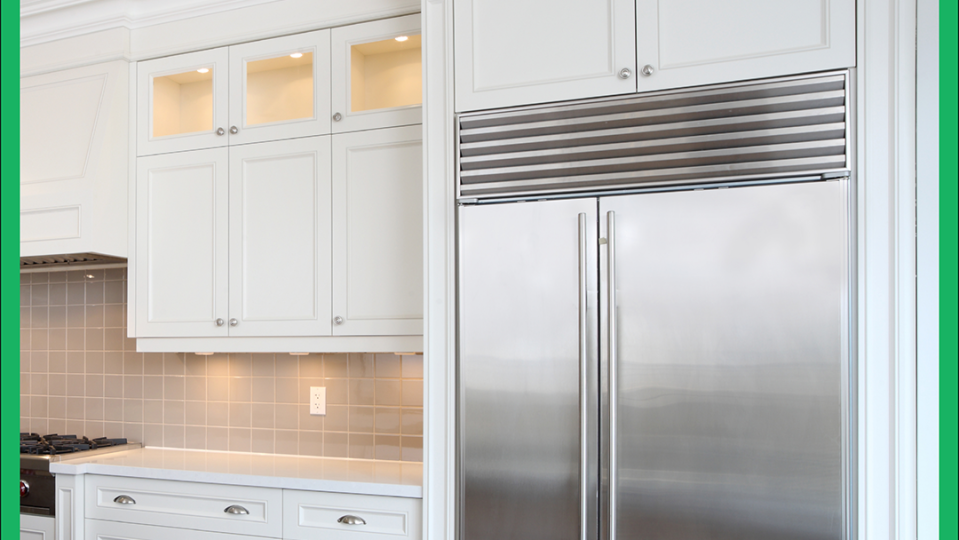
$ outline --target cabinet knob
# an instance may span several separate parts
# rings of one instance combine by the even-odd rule
[[[344,515],[337,520],[338,523],[349,525],[366,525],[366,521],[362,518],[358,516],[352,515]]]
[[[133,505],[137,503],[132,497],[125,495],[120,495],[113,499],[114,502],[118,504],[129,505]]]
[[[233,134],[237,134],[239,130],[236,126],[231,126],[230,129],[230,133]]]
[[[337,112],[332,117],[333,120],[338,122],[342,120],[342,118],[343,118],[341,113]]]
[[[648,64],[643,67],[641,71],[644,76],[651,76],[654,72],[654,67]]]
[[[249,511],[245,508],[239,505],[231,505],[225,508],[224,512],[228,514],[239,515],[248,515]]]
[[[334,317],[333,321],[335,325],[339,325],[343,324],[344,320],[343,317],[339,316],[335,316],[337,317]]]
[[[620,78],[625,80],[630,78],[632,74],[631,70],[628,68],[624,68],[619,71],[618,75]]]
[[[223,129],[225,128],[219,127],[221,128],[217,128],[216,133],[219,136],[221,136],[225,134],[227,132]]]
[[[220,318],[217,318],[215,322],[218,327],[223,325],[225,323],[224,319]]]
[[[237,326],[239,322],[238,319],[235,318],[231,318],[229,322],[230,324],[230,326]]]

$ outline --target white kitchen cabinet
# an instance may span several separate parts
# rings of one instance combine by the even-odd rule
[[[455,106],[456,111],[469,111],[636,92],[636,45],[634,22],[634,0],[586,0],[559,4],[550,0],[457,0],[454,8]]]
[[[140,62],[137,67],[138,120],[137,125],[137,154],[141,156],[324,134],[330,133],[330,74],[329,29]]]
[[[227,336],[229,327],[224,322],[228,316],[228,230],[229,224],[228,149],[219,148],[138,158],[136,186],[136,336]]]
[[[284,537],[293,540],[313,540],[319,538],[330,540],[378,540],[395,539],[419,540],[421,536],[421,499],[304,491],[296,490],[283,490],[283,522]]]
[[[245,540],[263,540],[262,536],[253,536],[230,533],[218,533],[179,528],[175,528],[171,526],[154,526],[90,519],[86,519],[85,524],[85,540],[92,540]]]
[[[127,257],[127,203],[129,134],[127,97],[129,92],[129,67],[126,61],[116,61],[25,78],[20,81],[20,257],[40,257],[53,254],[93,253],[118,257]]]
[[[592,0],[558,8],[548,0],[457,0],[454,14],[455,68],[455,110],[468,111],[658,90],[844,68],[855,65],[855,2],[851,0],[766,0]]]
[[[707,0],[636,0],[637,58],[640,74],[637,82],[639,92],[769,77],[855,66],[855,4],[853,0],[727,0],[723,1]]]
[[[330,136],[323,136],[218,149],[192,151],[139,158],[137,184],[136,337],[321,336],[331,334],[331,231]]]
[[[422,335],[422,128],[418,125],[333,135],[333,292],[334,335]]]
[[[228,144],[229,98],[228,47],[218,48],[137,63],[137,156],[207,148],[223,147]]]
[[[231,147],[230,152],[230,250],[229,335],[234,336],[327,336],[331,334],[331,291],[332,281],[330,136],[324,136]]]
[[[51,516],[41,516],[29,514],[20,514],[20,529],[19,540],[55,540],[55,518]]]
[[[336,28],[332,30],[332,76],[333,132],[337,133],[422,123],[422,72],[420,18],[418,14]]]
[[[330,132],[330,30],[321,30],[254,42],[229,47],[230,65],[230,125],[228,137],[230,145],[326,134]]]

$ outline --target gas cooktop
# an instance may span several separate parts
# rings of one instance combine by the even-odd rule
[[[142,447],[139,443],[130,443],[124,438],[111,438],[103,437],[91,439],[84,436],[52,434],[44,435],[39,435],[35,433],[20,433],[21,469],[42,470],[49,470],[49,462],[78,457],[84,457]]]

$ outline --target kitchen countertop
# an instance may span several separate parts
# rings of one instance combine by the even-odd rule
[[[224,452],[147,447],[100,456],[71,459],[50,464],[50,472],[57,474],[92,474],[237,485],[415,498],[422,498],[422,463],[405,462]]]

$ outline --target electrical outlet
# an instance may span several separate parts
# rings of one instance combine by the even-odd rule
[[[310,415],[326,415],[326,387],[310,387]]]

